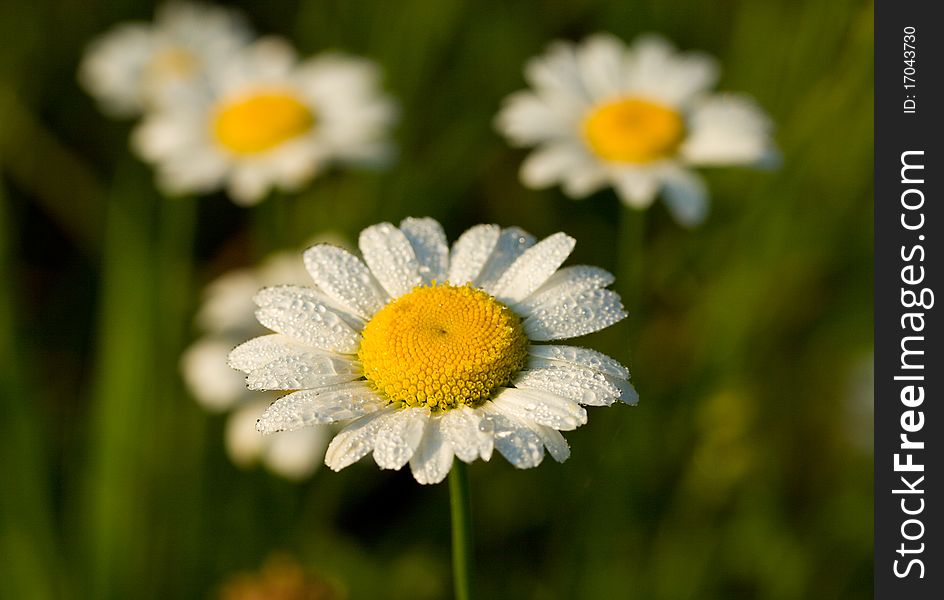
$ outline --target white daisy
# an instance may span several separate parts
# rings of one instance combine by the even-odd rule
[[[302,479],[310,475],[319,467],[332,431],[330,426],[312,427],[284,436],[263,437],[255,429],[255,423],[276,394],[267,401],[246,389],[246,378],[227,366],[227,356],[234,347],[249,336],[265,333],[254,317],[255,306],[251,301],[252,295],[262,287],[287,282],[303,284],[309,280],[303,264],[295,253],[278,253],[265,261],[257,268],[232,271],[218,278],[207,287],[196,322],[203,335],[186,350],[181,359],[181,369],[184,380],[191,393],[204,408],[213,412],[229,412],[224,433],[227,453],[233,462],[244,468],[260,462],[272,471],[287,478]],[[339,239],[335,236],[323,236],[322,239]]]
[[[701,53],[678,53],[666,39],[652,35],[640,37],[630,48],[611,35],[597,34],[578,44],[555,42],[544,55],[528,61],[524,72],[533,89],[509,95],[497,117],[496,126],[514,145],[537,148],[521,166],[521,179],[528,187],[541,188],[560,183],[566,195],[580,199],[607,185],[612,185],[623,202],[635,208],[647,208],[660,191],[675,219],[688,226],[702,222],[707,212],[707,191],[704,182],[690,167],[754,164],[770,161],[775,157],[770,121],[749,96],[726,94],[708,94],[718,78],[718,67],[713,58]]]
[[[227,65],[211,75],[211,93],[189,102],[164,103],[158,110],[148,115],[134,134],[133,145],[144,158],[157,164],[159,184],[169,193],[208,192],[225,186],[233,200],[241,204],[255,204],[273,187],[294,191],[331,163],[375,165],[390,157],[389,129],[395,117],[394,103],[379,90],[379,70],[373,62],[330,52],[299,63],[293,49],[284,41],[268,37],[246,48]]]
[[[214,71],[230,60],[231,56],[250,41],[250,32],[240,14],[229,9],[201,4],[175,2],[159,6],[153,23],[131,22],[119,25],[90,44],[79,69],[79,79],[88,92],[95,97],[106,112],[115,116],[135,116],[159,103],[192,93],[203,84],[206,73]]]
[[[435,484],[446,476],[456,455],[461,461],[488,460],[495,449],[517,468],[537,467],[547,450],[558,462],[569,457],[569,448],[560,431],[571,430],[587,422],[585,406],[604,406],[620,400],[633,405],[638,400],[625,367],[599,352],[574,346],[539,344],[589,334],[626,317],[617,293],[605,288],[614,280],[605,270],[589,266],[561,267],[576,241],[560,232],[539,242],[519,228],[479,225],[465,232],[449,249],[441,226],[435,220],[408,218],[397,227],[385,222],[362,231],[359,242],[363,260],[333,245],[317,245],[304,252],[305,265],[315,285],[267,287],[255,296],[257,319],[276,333],[249,340],[230,353],[230,365],[247,374],[250,389],[292,391],[269,406],[256,425],[261,433],[272,433],[351,420],[330,444],[324,462],[337,471],[371,453],[380,468],[399,469],[409,463],[416,481]]]

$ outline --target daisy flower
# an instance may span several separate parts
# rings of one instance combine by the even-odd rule
[[[513,145],[537,148],[522,165],[520,176],[526,186],[539,189],[560,183],[566,195],[580,199],[610,184],[624,203],[638,209],[647,208],[660,192],[674,218],[685,226],[700,223],[707,214],[707,189],[702,179],[692,167],[760,164],[775,159],[770,121],[749,96],[709,93],[718,78],[718,67],[713,58],[701,53],[678,53],[666,39],[651,35],[640,37],[630,48],[611,35],[597,34],[578,44],[555,42],[544,55],[528,61],[524,73],[533,89],[516,93],[507,98],[495,124]]]
[[[181,370],[185,384],[196,400],[210,412],[229,412],[224,431],[224,442],[229,457],[237,465],[245,468],[260,463],[276,474],[292,479],[302,479],[309,476],[319,467],[332,431],[329,426],[307,428],[281,436],[263,437],[255,429],[256,421],[277,394],[268,399],[247,390],[245,377],[227,366],[226,357],[234,347],[249,336],[265,333],[254,317],[255,306],[250,299],[263,286],[289,282],[304,284],[309,279],[301,261],[296,254],[287,252],[274,255],[255,268],[230,271],[208,285],[195,322],[203,334],[184,352],[181,361]],[[321,239],[336,239],[336,236],[325,236]]]
[[[132,22],[119,25],[91,43],[80,65],[79,80],[90,94],[96,98],[105,112],[118,117],[135,116],[163,101],[189,94],[201,85],[207,73],[214,71],[230,60],[231,55],[250,42],[250,31],[240,14],[229,9],[201,4],[175,2],[163,5],[157,9],[153,23]]]
[[[387,136],[395,114],[394,104],[379,90],[379,70],[373,62],[336,53],[327,53],[299,62],[289,44],[277,38],[265,38],[254,43],[212,75],[210,93],[184,102],[166,103],[147,116],[133,135],[133,145],[142,157],[156,164],[159,185],[170,194],[208,192],[224,186],[235,202],[246,205],[258,203],[273,186],[290,191],[303,185],[331,163],[378,165],[391,155],[391,148]]]
[[[307,600],[341,600],[347,597],[339,588],[339,584],[305,569],[294,556],[283,553],[277,553],[268,557],[260,569],[235,573],[226,578],[220,587],[217,596],[218,600],[288,600],[292,599]]]
[[[569,447],[561,433],[587,423],[586,406],[608,406],[618,400],[635,405],[637,398],[625,367],[599,352],[575,346],[540,343],[581,336],[610,326],[626,316],[617,294],[605,288],[614,281],[611,274],[592,266],[560,267],[574,248],[575,240],[560,232],[539,242],[521,229],[482,224],[465,232],[449,249],[442,228],[434,219],[406,218],[398,228],[386,222],[362,230],[358,243],[364,260],[332,245],[317,245],[304,252],[304,263],[315,285],[269,287],[255,295],[257,319],[275,333],[253,339],[232,350],[229,365],[247,374],[250,389],[290,391],[267,408],[256,427],[265,434],[349,421],[329,445],[324,462],[333,470],[341,470],[370,453],[381,469],[400,469],[408,463],[417,482],[428,484],[439,482],[450,472],[454,456],[465,462],[490,459],[495,449],[517,468],[537,467],[546,451],[559,462],[569,457]]]

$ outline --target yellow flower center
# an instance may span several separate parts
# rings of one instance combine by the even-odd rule
[[[508,308],[484,292],[468,286],[435,285],[431,287],[419,287],[386,305],[365,326],[358,355],[367,378],[390,402],[402,402],[410,406],[427,406],[444,410],[463,405],[476,405],[487,399],[497,388],[508,383],[514,374],[524,366],[528,343],[519,318]]]
[[[629,163],[646,163],[661,159],[672,154],[682,140],[684,132],[683,120],[678,112],[661,104],[638,98],[629,97],[601,104],[592,109],[583,121],[583,134],[592,151],[605,160]]]
[[[304,134],[312,128],[315,122],[315,115],[294,93],[283,91],[263,91],[225,101],[217,108],[212,124],[213,134],[217,141],[230,152],[237,154],[254,154],[263,152]]]

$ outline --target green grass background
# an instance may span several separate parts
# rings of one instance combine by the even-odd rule
[[[441,219],[451,239],[478,221],[521,226],[540,236],[563,230],[579,239],[573,260],[613,269],[632,313],[626,322],[581,341],[628,362],[642,399],[638,408],[592,409],[588,425],[568,435],[573,458],[519,473],[501,459],[471,466],[478,589],[482,598],[785,599],[870,598],[872,537],[870,412],[872,325],[872,5],[858,0],[640,0],[529,2],[406,0],[399,2],[284,0],[241,3],[258,31],[287,35],[304,54],[337,47],[378,60],[403,113],[395,135],[401,150],[397,167],[383,173],[333,172],[299,193],[245,211],[220,196],[166,201],[153,188],[150,170],[129,154],[129,124],[104,118],[76,83],[76,66],[86,41],[121,20],[150,17],[150,4],[127,1],[40,0],[0,2],[0,451],[0,596],[7,598],[196,598],[211,595],[227,574],[256,567],[274,550],[290,551],[311,571],[332,579],[351,598],[426,599],[450,596],[447,486],[419,487],[408,473],[381,472],[368,460],[337,475],[324,469],[302,485],[231,466],[222,451],[222,418],[207,416],[183,390],[176,370],[180,351],[194,336],[190,323],[203,284],[224,271],[328,229],[351,235],[370,223],[423,214]],[[721,170],[706,172],[713,195],[712,214],[700,230],[679,229],[659,204],[644,215],[628,215],[609,190],[577,204],[554,190],[528,191],[516,179],[524,152],[509,149],[490,124],[503,96],[524,86],[520,65],[555,37],[577,39],[602,29],[629,40],[641,32],[661,31],[682,47],[707,50],[723,62],[721,89],[749,92],[772,114],[784,160],[779,171]]]

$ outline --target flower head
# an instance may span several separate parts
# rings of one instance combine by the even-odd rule
[[[656,36],[642,36],[630,48],[611,35],[597,34],[578,44],[555,42],[543,56],[530,60],[524,72],[533,89],[515,93],[507,99],[496,120],[497,128],[516,146],[537,147],[521,167],[521,179],[528,187],[541,188],[560,183],[567,195],[580,199],[607,185],[612,185],[623,202],[638,209],[648,207],[660,191],[675,219],[686,225],[698,224],[707,214],[707,191],[704,183],[691,167],[756,164],[771,160],[776,153],[770,138],[771,123],[751,99],[742,95],[710,95],[719,71],[714,59],[700,53],[679,53],[665,40]]]
[[[189,96],[204,85],[207,74],[219,69],[250,40],[250,32],[243,19],[237,12],[219,7],[195,3],[173,2],[158,7],[153,23],[125,23],[96,39],[89,47],[80,66],[79,77],[81,84],[99,101],[104,111],[116,116],[134,116],[165,101],[170,101]]]
[[[258,571],[242,572],[229,576],[219,588],[218,600],[339,600],[346,597],[338,583],[305,569],[292,555],[279,553],[269,557]]]
[[[267,408],[256,426],[263,433],[293,431],[330,422],[346,424],[328,447],[325,463],[337,471],[371,453],[380,468],[399,469],[409,463],[417,482],[439,483],[450,470],[454,455],[466,462],[490,459],[494,448],[519,469],[538,466],[546,450],[559,462],[569,457],[569,448],[560,431],[575,429],[587,421],[585,406],[605,406],[620,400],[634,405],[637,400],[626,369],[613,359],[587,348],[538,343],[576,337],[608,327],[626,316],[617,294],[606,288],[614,279],[607,271],[591,266],[560,267],[574,248],[575,240],[560,232],[539,242],[521,229],[482,224],[465,232],[449,249],[441,226],[435,220],[408,218],[397,227],[385,222],[365,229],[358,240],[363,260],[333,245],[317,245],[304,252],[305,265],[315,285],[267,287],[255,296],[257,319],[276,333],[249,340],[230,353],[230,365],[246,373],[250,389],[290,391]]]
[[[331,426],[311,427],[281,436],[262,437],[255,431],[255,422],[275,396],[267,399],[246,389],[245,377],[226,366],[226,357],[233,347],[250,336],[265,332],[254,318],[255,307],[250,298],[260,287],[288,282],[304,284],[308,277],[301,260],[296,254],[287,252],[273,255],[257,267],[230,271],[208,284],[196,322],[202,334],[184,353],[181,359],[181,369],[184,381],[194,398],[208,411],[228,413],[224,434],[225,447],[232,462],[244,468],[260,462],[273,472],[290,479],[302,479],[312,474],[319,466],[331,434]]]
[[[225,186],[234,201],[243,204],[256,204],[272,187],[295,191],[331,163],[378,165],[392,154],[387,136],[395,114],[394,103],[379,90],[379,70],[373,62],[336,53],[328,53],[300,62],[289,44],[277,38],[263,38],[232,57],[230,61],[211,75],[209,93],[184,101],[164,104],[148,115],[134,133],[133,145],[144,158],[156,164],[159,184],[169,193],[208,192]]]

